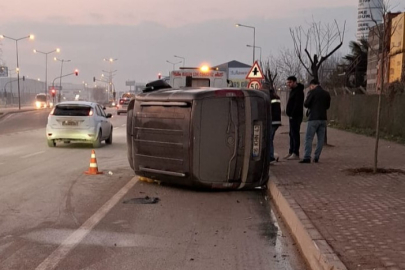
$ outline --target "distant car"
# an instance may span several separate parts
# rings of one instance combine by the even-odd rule
[[[121,98],[116,106],[117,110],[117,115],[120,115],[120,113],[127,113],[128,106],[131,100],[130,98]]]
[[[109,120],[112,116],[110,113],[106,114],[103,107],[97,103],[80,101],[71,101],[57,104],[52,110],[48,117],[48,121],[46,129],[47,142],[49,147],[55,147],[57,142],[62,142],[69,143],[72,141],[85,142],[92,143],[95,148],[99,148],[103,140],[105,140],[106,144],[112,144],[113,132],[113,127]]]

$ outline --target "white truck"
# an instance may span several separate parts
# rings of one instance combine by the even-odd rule
[[[169,79],[167,83],[174,88],[185,87],[214,87],[223,88],[228,86],[227,79],[227,75],[225,71],[219,71],[215,69],[211,69],[207,68],[180,68],[180,70],[175,70],[170,73]]]

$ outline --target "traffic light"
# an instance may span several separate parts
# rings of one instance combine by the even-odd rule
[[[79,71],[77,69],[74,71],[76,77],[77,75],[78,77]]]
[[[93,82],[97,81],[96,80],[95,76],[94,78],[93,76]]]
[[[52,97],[55,97],[56,93],[56,90],[54,89],[52,89],[51,92]]]
[[[158,73],[158,79],[161,79],[161,73]]]

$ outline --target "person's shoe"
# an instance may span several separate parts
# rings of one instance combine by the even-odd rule
[[[303,159],[298,162],[300,163],[311,163],[311,160],[309,159]]]
[[[319,162],[319,158],[314,158],[313,161],[314,163],[318,163]]]
[[[276,158],[271,158],[270,160],[270,164],[274,164],[274,163],[278,162],[279,158],[278,157]]]
[[[293,154],[290,153],[288,154],[287,155],[283,157],[283,159],[287,159]]]
[[[288,160],[299,160],[299,156],[295,154],[293,154],[286,159]]]

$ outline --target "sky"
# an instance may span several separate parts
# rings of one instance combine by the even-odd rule
[[[79,76],[64,77],[64,82],[79,83],[84,82],[91,84],[93,76],[101,79],[101,74],[116,70],[114,77],[114,84],[117,89],[128,89],[124,81],[131,80],[144,83],[157,79],[157,74],[168,75],[174,66],[166,61],[176,63],[183,60],[173,55],[184,57],[186,66],[198,67],[203,63],[213,66],[234,60],[252,64],[252,49],[245,46],[253,43],[253,28],[235,27],[236,23],[254,26],[256,34],[256,46],[262,47],[262,60],[276,54],[282,48],[292,48],[293,44],[289,31],[289,27],[306,26],[313,20],[329,23],[336,19],[341,27],[346,20],[345,46],[339,51],[344,54],[348,49],[347,45],[350,40],[355,40],[358,0],[266,0],[244,1],[218,0],[191,1],[187,0],[117,0],[113,1],[97,0],[72,0],[68,1],[32,0],[0,1],[0,34],[14,38],[18,38],[34,34],[36,38],[32,41],[25,39],[18,42],[20,74],[30,78],[45,80],[45,55],[33,53],[33,48],[47,53],[57,48],[61,49],[60,54],[52,53],[48,55],[48,83],[60,75],[60,63],[53,60],[54,56],[72,61],[64,64],[63,73],[67,74],[78,68]],[[0,60],[11,69],[16,68],[16,57],[15,42],[4,38],[0,44]],[[394,11],[405,10],[404,0],[391,0]],[[118,59],[111,63],[102,60],[106,58]],[[261,54],[256,49],[256,59]],[[176,68],[184,64],[178,63]]]

